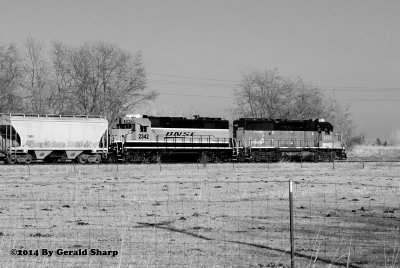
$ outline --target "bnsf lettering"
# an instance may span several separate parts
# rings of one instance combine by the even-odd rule
[[[169,136],[194,136],[194,132],[167,132],[166,134],[167,138]]]

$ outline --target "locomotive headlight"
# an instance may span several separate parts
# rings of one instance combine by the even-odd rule
[[[143,118],[143,115],[141,114],[129,114],[127,115],[126,116],[126,117],[131,118]]]

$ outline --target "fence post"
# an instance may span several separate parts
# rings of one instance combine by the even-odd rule
[[[294,256],[294,247],[293,222],[293,193],[292,180],[290,180],[289,183],[289,199],[290,217],[290,244],[291,250],[290,248],[291,254],[291,268],[293,268],[295,267]]]

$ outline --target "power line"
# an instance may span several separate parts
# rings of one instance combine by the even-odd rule
[[[176,81],[168,80],[150,80],[149,82],[156,84],[164,85],[183,86],[190,86],[201,87],[214,88],[235,89],[239,88],[239,85],[217,84],[204,83],[194,82]],[[320,88],[316,87],[321,90],[325,90],[336,91],[334,90],[343,91],[349,91],[355,92],[353,91],[374,92],[400,92],[400,88],[372,88],[363,87],[365,88],[358,87],[350,88],[352,87],[334,88]]]
[[[192,81],[167,80],[158,80],[160,79],[149,80],[155,83],[162,84],[185,85],[195,86],[216,87],[221,87],[225,88],[234,87],[238,87],[241,83],[241,81],[228,80],[222,79],[209,78],[193,76],[186,76],[165,74],[153,73],[149,75],[159,76],[179,78],[188,79],[202,80],[209,81],[230,82],[235,84],[221,84],[207,83]],[[309,86],[312,87],[324,90],[337,90],[360,91],[367,91],[390,92],[395,92],[400,91],[400,87],[381,87],[375,86],[377,87],[359,86],[339,86],[317,85],[313,85]]]
[[[173,80],[150,80],[149,82],[151,83],[165,85],[188,86],[204,87],[215,88],[221,88],[232,89],[237,88],[241,85],[229,84],[216,84],[196,82],[181,81]],[[400,92],[400,88],[388,88],[380,87],[382,88],[374,87],[340,87],[342,88],[336,87],[324,87],[326,88],[316,86],[315,88],[322,90],[326,90],[335,91],[335,90],[342,91],[347,91],[380,92]]]
[[[204,80],[213,81],[231,82],[236,83],[240,83],[240,81],[228,80],[223,79],[207,78],[201,77],[189,76],[171,75],[167,74],[163,74],[151,73],[150,75],[160,76],[169,77],[181,78],[190,79]]]
[[[150,80],[149,82],[157,84],[172,85],[192,86],[211,87],[224,88],[233,89],[234,87],[238,87],[238,85],[217,84],[204,83],[192,82],[180,81],[162,80]]]
[[[236,98],[232,96],[231,96],[211,95],[190,94],[172,93],[158,93],[161,95],[177,96],[190,97],[195,97],[214,98],[234,99]],[[347,101],[360,102],[400,102],[400,99],[350,99]]]
[[[234,97],[225,96],[211,95],[205,95],[191,94],[187,94],[171,93],[159,93],[160,95],[164,95],[179,96],[196,97],[214,98],[219,98],[234,99]]]

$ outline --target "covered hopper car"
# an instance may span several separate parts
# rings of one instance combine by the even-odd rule
[[[107,156],[108,148],[107,150],[108,121],[104,117],[92,116],[76,116],[42,115],[7,114],[0,114],[0,160],[10,164],[19,163],[29,163],[34,160],[49,162],[56,162],[60,160],[75,160],[81,163],[99,163]]]

